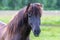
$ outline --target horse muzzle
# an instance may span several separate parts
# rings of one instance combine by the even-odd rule
[[[38,37],[41,31],[42,30],[37,30],[39,29],[35,30],[34,31],[34,36],[37,37]]]

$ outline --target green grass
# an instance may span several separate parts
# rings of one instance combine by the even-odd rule
[[[12,16],[0,16],[0,21],[2,21],[6,23],[7,23],[11,20]]]
[[[41,29],[41,33],[40,33],[39,37],[35,37],[31,31],[30,38],[32,40],[60,40],[60,27],[58,26],[41,26],[40,29]],[[60,17],[58,16],[59,17],[55,17],[51,16],[49,17],[45,16],[47,17],[43,17],[41,21],[42,21],[42,24],[49,24],[56,25],[60,25]],[[6,23],[10,22],[8,21],[13,17],[9,16],[0,16],[0,21],[2,21]]]
[[[30,38],[31,36],[31,40],[60,40],[60,27],[56,26],[41,26],[41,33],[39,37],[34,37],[33,33],[31,33]]]
[[[40,23],[45,24],[49,25],[47,24],[52,25],[60,25],[60,16],[44,16],[46,17],[42,17],[41,20],[42,22]]]

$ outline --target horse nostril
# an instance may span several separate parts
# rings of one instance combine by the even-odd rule
[[[34,30],[35,33],[37,33],[37,30]]]
[[[38,34],[39,32],[40,34],[40,30],[34,30],[34,32]]]

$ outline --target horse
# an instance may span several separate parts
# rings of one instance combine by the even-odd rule
[[[5,23],[1,21],[0,22],[0,37],[1,37],[3,29],[6,27],[6,23]]]
[[[6,25],[7,24],[1,21],[0,22],[0,29],[4,28]]]
[[[32,29],[32,31],[35,37],[38,37],[41,31],[40,26],[41,22],[41,18],[42,8],[41,10],[42,6],[40,3],[29,3],[29,4],[20,10],[10,21],[6,26],[7,27],[1,28],[5,30],[1,31],[0,32],[2,32],[1,37],[0,35],[0,40],[30,40],[29,36]]]

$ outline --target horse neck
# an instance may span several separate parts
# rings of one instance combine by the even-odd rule
[[[8,24],[8,28],[7,29],[8,29],[7,31],[8,31],[8,35],[14,35],[14,34],[18,34],[23,37],[21,39],[28,37],[30,33],[31,30],[31,27],[28,25],[28,19],[27,16],[20,18],[19,19],[18,18],[19,16],[18,16],[19,14],[18,15],[14,17],[12,21],[10,21],[10,23]],[[18,20],[17,20],[18,19]]]

